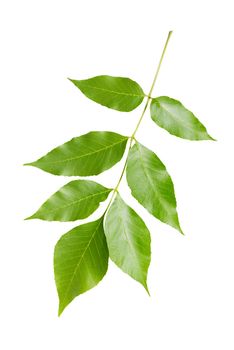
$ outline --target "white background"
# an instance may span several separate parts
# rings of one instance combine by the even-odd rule
[[[233,175],[234,124],[233,105],[234,58],[233,41],[233,16],[232,1],[167,1],[121,1],[96,1],[2,0],[0,7],[0,94],[1,190],[0,195],[1,219],[0,266],[1,271],[0,304],[1,330],[0,347],[4,350],[74,349],[91,350],[123,349],[178,350],[234,349],[234,282]],[[59,237],[73,227],[75,223],[51,223],[34,220],[25,222],[23,218],[31,214],[55,191],[70,179],[48,174],[35,168],[23,167],[23,163],[35,160],[56,146],[91,130],[111,130],[127,135],[132,132],[143,106],[130,113],[122,113],[102,107],[85,98],[66,78],[83,79],[101,74],[131,77],[148,92],[168,31],[174,30],[153,95],[166,95],[181,100],[185,106],[193,111],[206,126],[209,132],[218,142],[191,142],[173,137],[155,125],[147,114],[136,137],[144,144],[155,151],[166,165],[174,181],[181,224],[186,236],[181,236],[178,232],[154,219],[131,196],[124,180],[121,186],[121,192],[124,198],[145,220],[152,234],[152,259],[148,281],[151,294],[150,299],[142,287],[110,263],[108,274],[97,287],[73,301],[60,318],[57,317],[58,300],[53,278],[53,248]],[[123,163],[118,165],[102,174],[97,180],[104,185],[115,186]],[[96,218],[104,210],[105,204],[91,218]]]

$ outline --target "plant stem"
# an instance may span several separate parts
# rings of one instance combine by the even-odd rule
[[[153,91],[156,82],[160,69],[169,41],[170,38],[172,34],[172,31],[169,31],[168,36],[163,49],[157,68],[151,87],[148,96],[147,94],[147,99],[144,108],[135,128],[131,136],[130,138],[129,136],[130,142],[128,148],[126,159],[120,176],[116,186],[113,190],[113,192],[110,200],[104,213],[105,214],[108,210],[117,192],[125,171],[129,154],[132,144],[135,139],[135,135],[141,123],[150,101],[152,99],[151,95]]]
[[[169,31],[167,39],[165,43],[164,48],[161,55],[160,61],[159,61],[155,75],[150,89],[149,94],[148,94],[146,103],[140,118],[132,135],[132,137],[133,139],[137,131],[144,116],[145,112],[146,111],[149,104],[151,97],[152,99],[151,95],[153,91],[157,78],[159,73],[162,62],[166,51],[167,46],[169,42],[169,40],[172,34],[172,31]]]
[[[167,39],[164,46],[163,52],[162,52],[160,60],[158,65],[157,70],[155,74],[154,78],[149,94],[149,96],[151,96],[153,89],[159,73],[162,62],[167,48],[167,46],[169,42],[170,38],[172,34],[172,31],[169,31]]]

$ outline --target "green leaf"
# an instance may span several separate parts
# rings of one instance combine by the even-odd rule
[[[29,165],[37,167],[45,171],[56,175],[73,176],[85,176],[96,175],[110,168],[122,158],[128,138],[117,133],[104,131],[98,131],[94,132],[90,132],[84,135],[77,137],[54,149],[44,156],[36,161],[24,165]]]
[[[55,246],[54,257],[54,268],[55,278],[59,299],[59,316],[68,304],[77,296],[96,286],[106,273],[108,266],[108,250],[103,228],[103,218],[99,219],[99,220],[76,227],[62,236]]]
[[[204,125],[195,117],[193,113],[188,110],[178,101],[174,99],[164,96],[152,99],[150,108],[151,112],[151,117],[156,124],[165,129],[171,134],[181,138],[192,140],[215,140],[208,134]]]
[[[70,182],[61,188],[55,193],[39,208],[37,212],[28,218],[26,219],[34,219],[36,218],[49,221],[74,221],[79,219],[83,219],[87,217],[93,213],[98,207],[100,203],[106,199],[111,190],[93,181],[83,180],[75,180]]]
[[[94,101],[106,107],[120,111],[128,112],[134,110],[144,99],[145,95],[141,87],[134,81],[128,78],[118,77],[114,77],[106,75],[101,75],[89,79],[83,80],[78,80],[68,79],[78,88],[79,88],[84,95]]]
[[[121,198],[118,193],[106,216],[105,221],[104,229],[107,241],[110,257],[123,271],[142,284],[148,292],[147,283],[147,273],[150,262],[150,234],[145,224],[135,211],[126,204]]]
[[[163,222],[170,225],[183,233],[180,227],[176,206],[176,201],[173,183],[164,165],[157,156],[153,152],[137,142],[131,149],[129,154],[126,172],[128,184],[131,190],[132,194],[138,201],[141,204],[154,216]]]

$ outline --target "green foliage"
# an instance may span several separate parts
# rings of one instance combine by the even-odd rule
[[[110,258],[125,272],[133,278],[141,283],[148,292],[147,283],[147,273],[150,262],[150,234],[145,224],[138,214],[122,200],[119,194],[117,194],[106,216],[105,225],[105,231]]]
[[[97,285],[106,273],[108,266],[108,251],[103,226],[103,218],[74,228],[70,231],[62,236],[55,247],[54,256],[54,267],[55,279],[59,297],[59,314],[61,314],[65,307],[77,296],[83,293]]]
[[[174,192],[174,187],[171,179],[164,165],[156,155],[151,151],[137,142],[136,142],[129,152],[127,167],[126,171],[128,184],[131,190],[132,194],[150,213],[163,222],[168,224],[177,229],[182,233],[179,223],[178,216],[176,209],[176,200]]]
[[[168,131],[169,133],[178,137],[190,140],[215,140],[208,134],[204,125],[195,117],[193,113],[186,109],[182,104],[182,103],[174,99],[164,96],[152,99],[150,108],[152,120],[158,125]]]
[[[134,110],[137,106],[141,104],[145,95],[141,87],[134,81],[128,78],[107,76],[108,75],[104,75],[84,80],[74,80],[70,79],[73,84],[80,89],[85,96],[98,103],[109,108],[114,109],[120,111],[128,112]]]
[[[79,137],[76,137],[62,145],[57,147],[41,158],[34,162],[26,164],[37,167],[45,171],[55,175],[74,176],[90,176],[99,174],[115,165],[122,157],[125,149],[128,138],[113,132],[99,131],[94,132],[90,132]]]
[[[183,233],[179,223],[173,182],[164,165],[154,152],[148,149],[137,141],[135,136],[150,103],[151,116],[154,122],[171,134],[188,140],[213,140],[199,120],[178,101],[167,97],[152,98],[152,93],[166,49],[172,32],[169,33],[149,94],[145,95],[141,87],[133,80],[121,77],[99,76],[85,80],[71,80],[88,98],[104,106],[120,111],[128,112],[134,109],[146,98],[146,102],[141,115],[131,136],[127,137],[108,131],[93,131],[81,136],[77,137],[54,149],[36,161],[28,164],[55,175],[70,176],[86,176],[97,175],[110,168],[120,161],[129,142],[125,163],[116,186],[112,189],[107,188],[102,185],[90,180],[73,180],[61,188],[42,204],[38,211],[27,219],[35,218],[50,221],[72,221],[86,218],[91,215],[108,196],[111,191],[112,195],[100,219],[76,227],[61,237],[55,247],[54,256],[54,268],[55,278],[59,299],[59,314],[61,314],[67,305],[77,296],[94,287],[103,277],[107,270],[109,257],[126,273],[142,284],[148,293],[147,274],[151,256],[150,245],[150,233],[144,222],[137,213],[124,202],[119,193],[119,186],[126,170],[127,181],[134,198],[156,218]]]
[[[50,221],[74,221],[79,219],[83,219],[89,216],[98,208],[99,204],[107,198],[111,190],[93,181],[83,180],[75,180],[70,182],[61,188],[55,193],[39,208],[37,212],[27,219],[38,219]]]

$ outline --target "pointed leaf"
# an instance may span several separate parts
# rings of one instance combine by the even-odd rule
[[[37,167],[45,171],[56,175],[73,176],[83,176],[96,175],[110,168],[122,158],[128,138],[119,134],[112,132],[97,131],[95,132],[90,132],[84,135],[77,137],[54,149],[44,156],[36,161],[24,165],[29,165]]]
[[[55,278],[59,299],[59,316],[68,304],[77,296],[96,286],[106,273],[108,265],[108,251],[106,243],[106,240],[103,229],[103,220],[102,218],[96,221],[76,227],[61,237],[55,247],[54,258],[54,268]]]
[[[108,246],[110,257],[123,271],[142,284],[148,292],[147,283],[147,273],[150,262],[150,234],[145,224],[135,211],[126,204],[121,198],[118,193],[106,216],[104,228]]]
[[[215,140],[208,134],[204,125],[195,117],[193,113],[188,110],[178,101],[174,99],[164,96],[153,99],[150,107],[151,113],[151,117],[156,124],[165,129],[171,134],[181,138],[192,140]]]
[[[132,194],[150,213],[163,222],[168,224],[180,231],[182,233],[179,222],[176,207],[176,201],[173,183],[164,165],[157,156],[153,152],[137,142],[131,149],[129,154],[126,172],[128,184],[131,190]]]
[[[120,111],[129,112],[136,108],[143,100],[145,95],[141,87],[134,81],[128,78],[118,77],[114,77],[106,75],[98,76],[89,79],[83,80],[74,80],[70,79],[74,84],[75,86],[79,88],[84,95],[94,101],[104,106]]]
[[[49,221],[72,221],[85,218],[92,214],[98,207],[100,203],[106,199],[111,190],[93,181],[83,180],[75,180],[70,182],[61,188],[55,193],[39,208],[37,212],[27,219],[34,219],[36,218]]]

